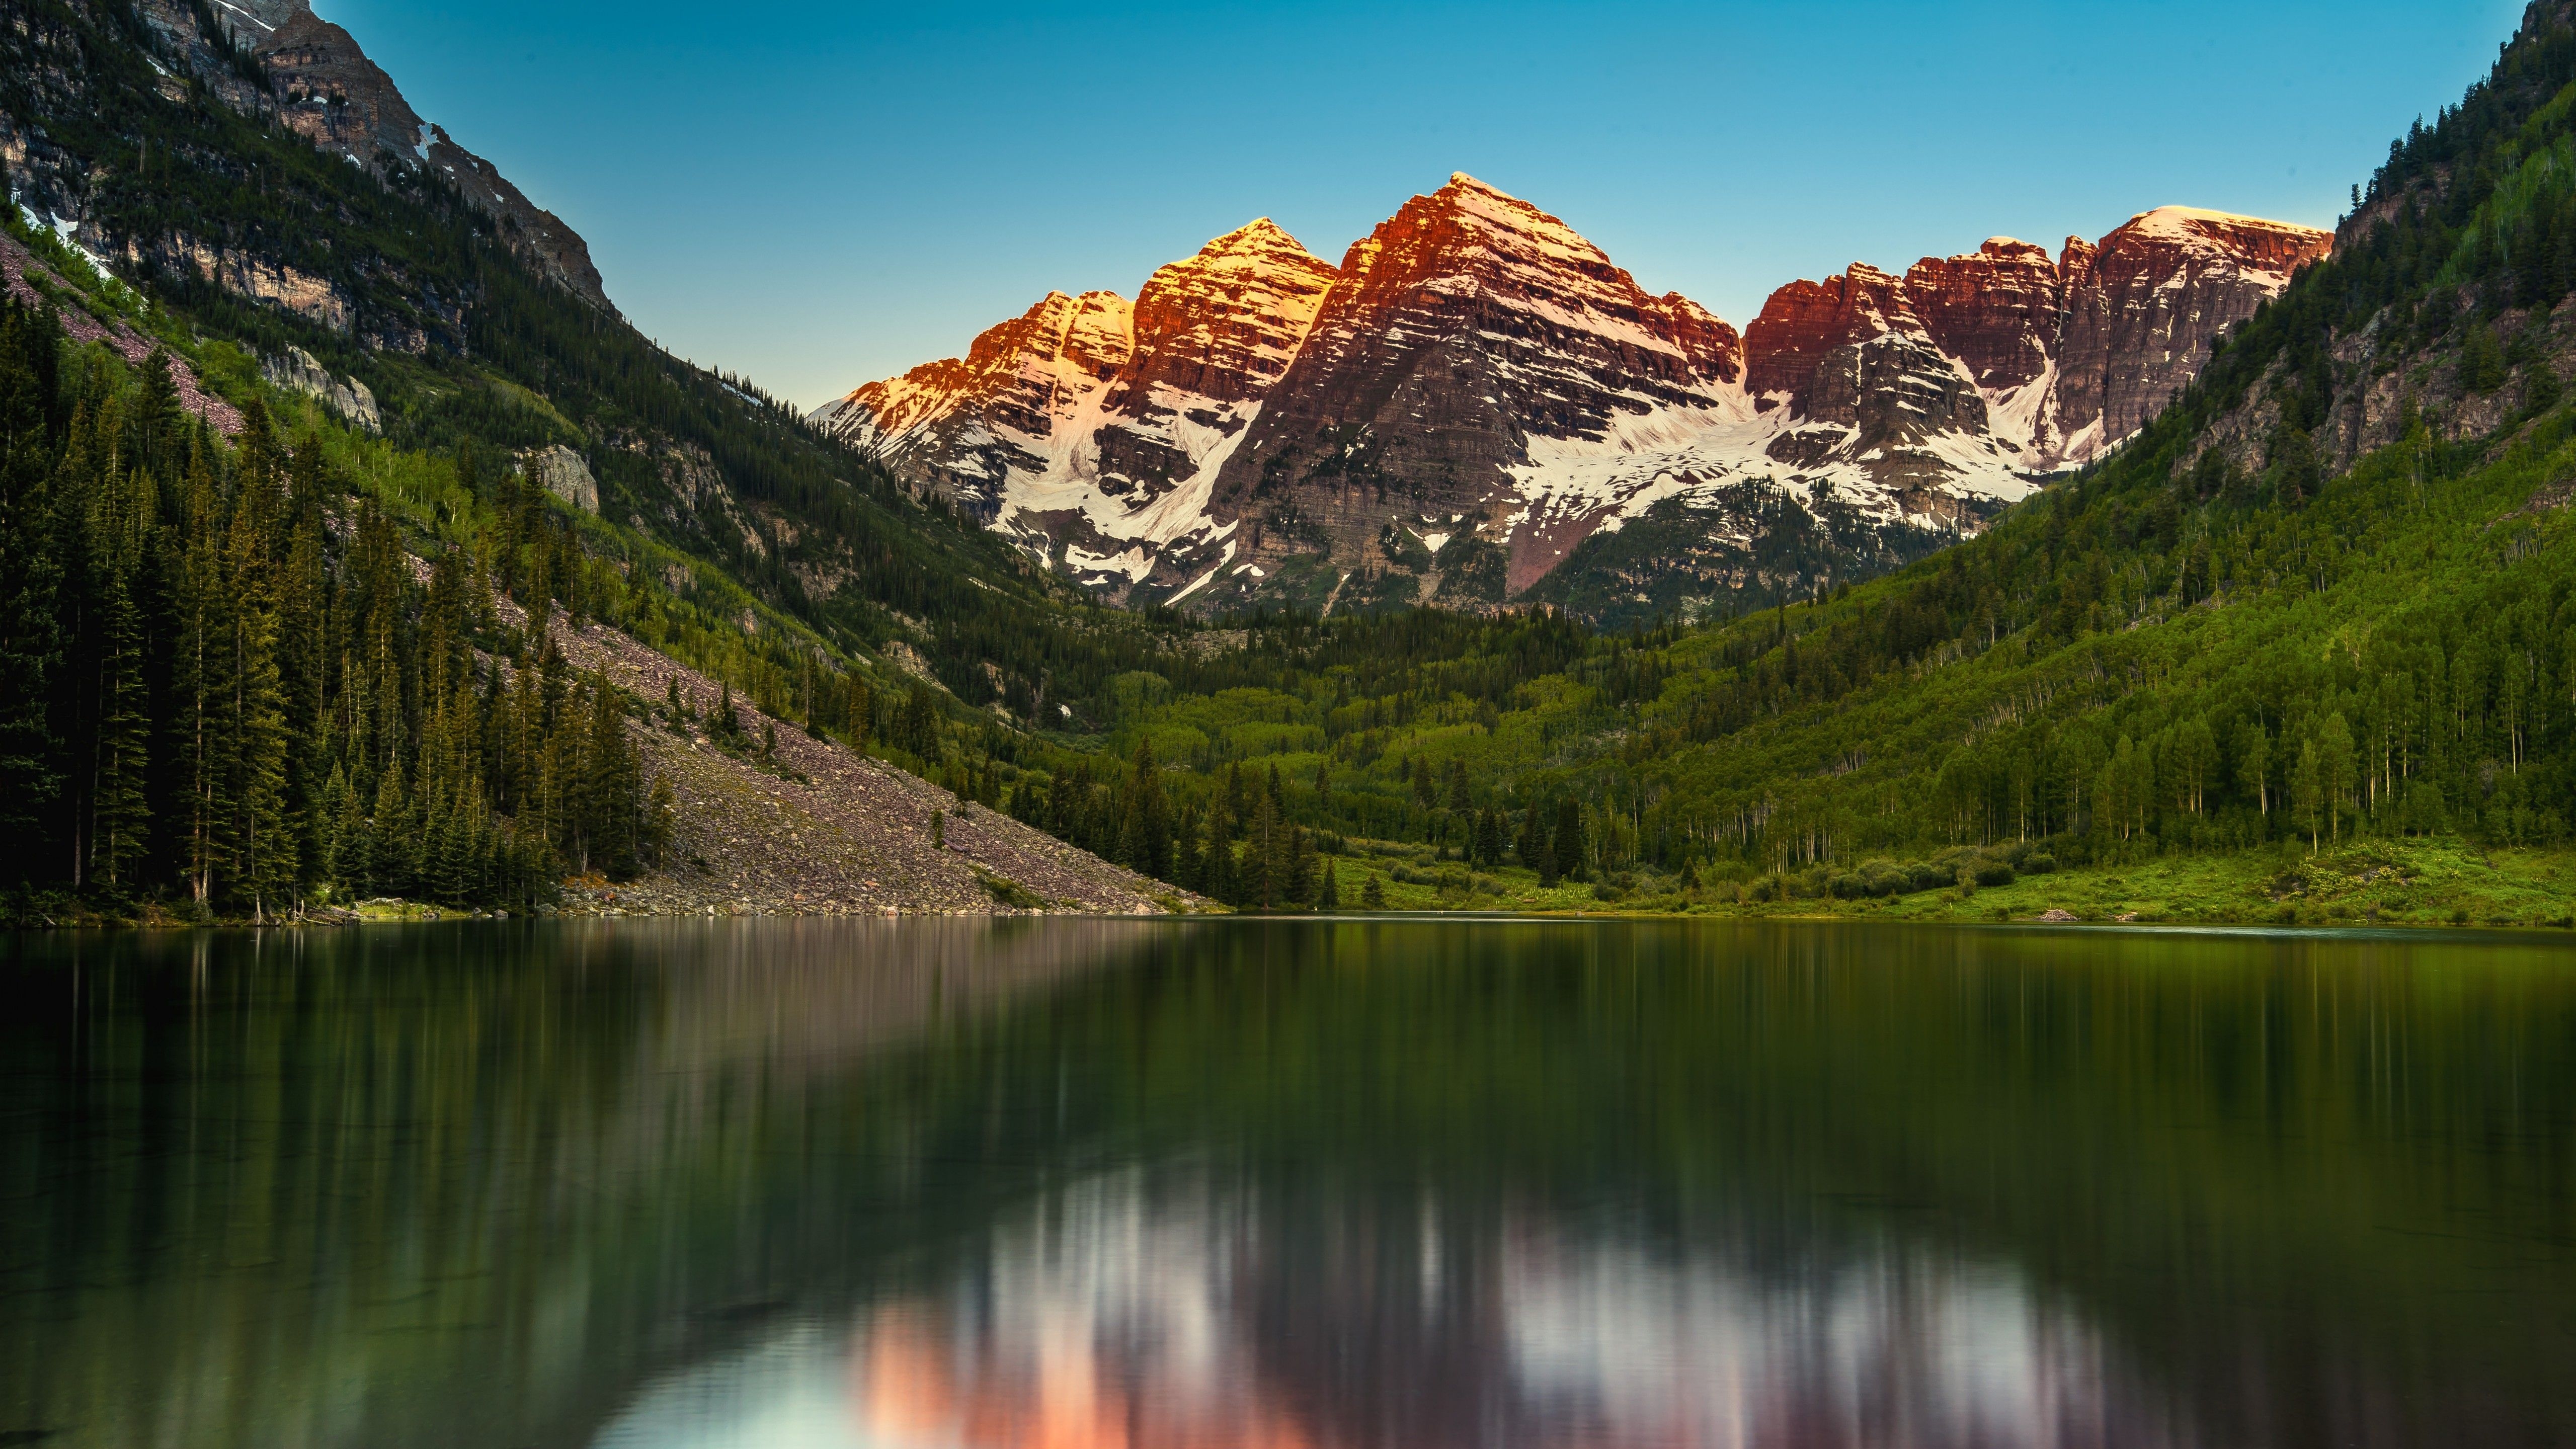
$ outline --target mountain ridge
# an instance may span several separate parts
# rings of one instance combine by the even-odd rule
[[[1700,594],[1684,607],[1816,587],[1818,577],[1757,578],[1779,507],[1837,534],[1821,572],[1864,577],[1974,530],[2045,476],[2102,456],[2194,373],[2214,339],[2333,245],[2327,232],[2181,206],[2142,211],[2096,243],[2069,237],[2058,255],[2008,237],[1895,274],[1858,262],[1836,277],[1781,286],[1743,332],[1677,293],[1653,295],[1560,218],[1460,172],[1324,265],[1283,233],[1282,274],[1324,293],[1306,328],[1273,329],[1286,366],[1235,386],[1189,438],[1119,405],[1084,411],[1092,387],[1162,365],[1161,341],[1129,331],[1118,354],[1002,366],[1049,401],[1033,408],[998,383],[1003,357],[1027,350],[1011,322],[985,332],[967,355],[859,389],[813,413],[813,421],[885,463],[920,493],[948,498],[1068,576],[1117,602],[1177,604],[1212,613],[1266,602],[1324,610],[1438,602],[1477,609],[1567,599],[1588,567],[1582,546],[1651,516],[1669,520],[1700,559],[1618,602],[1667,606],[1677,583]],[[1108,315],[1126,304],[1116,293],[1087,293],[1084,305]]]

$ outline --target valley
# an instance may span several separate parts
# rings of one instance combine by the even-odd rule
[[[2535,3],[2486,82],[2396,144],[2334,233],[2174,206],[2052,249],[2018,241],[1781,287],[1741,330],[1678,294],[1654,295],[1560,217],[1460,173],[1327,262],[1270,221],[1249,222],[1123,294],[1050,295],[947,360],[861,387],[813,416],[659,349],[620,314],[579,236],[415,110],[349,34],[296,1],[45,0],[1,39],[0,152],[8,180],[0,662],[22,686],[0,709],[0,837],[12,920],[287,919],[388,895],[452,909],[849,912],[1461,909],[2133,914],[2166,919],[2545,923],[2576,803],[2576,586],[2567,561],[2576,366],[2576,6]],[[2269,889],[2294,863],[2383,851],[2439,890]]]

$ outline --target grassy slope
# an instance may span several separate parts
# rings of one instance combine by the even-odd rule
[[[1353,855],[1336,861],[1344,909],[1356,910],[1367,880],[1378,877],[1389,911],[1533,914],[1683,915],[1754,919],[1862,919],[1961,923],[2030,920],[2057,909],[2090,923],[2132,917],[2139,923],[2570,927],[2576,915],[2576,851],[2552,848],[2488,849],[2455,838],[2359,841],[2313,855],[2296,845],[2218,855],[2182,855],[2018,877],[2009,885],[1928,891],[1875,901],[1817,897],[1751,903],[1734,882],[1687,888],[1665,876],[1605,899],[1590,885],[1570,881],[1542,889],[1535,873],[1516,867],[1474,872],[1402,856]],[[1423,881],[1409,882],[1390,874],[1400,864]]]

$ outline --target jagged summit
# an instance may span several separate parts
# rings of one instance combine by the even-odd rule
[[[1247,253],[1257,254],[1277,250],[1287,250],[1306,255],[1306,249],[1271,218],[1264,215],[1207,242],[1200,250],[1200,255]]]
[[[1744,334],[1680,294],[1652,295],[1565,220],[1460,171],[1434,192],[1413,197],[1330,266],[1262,217],[1157,270],[1128,307],[1109,294],[1049,300],[978,338],[969,355],[861,388],[817,416],[921,488],[951,496],[1074,577],[1122,599],[1217,606],[1264,600],[1327,610],[1436,601],[1471,607],[1546,596],[1570,561],[1597,574],[1605,540],[1647,517],[1689,520],[1614,566],[1648,598],[1678,574],[1733,587],[1789,515],[1859,538],[1882,564],[1975,528],[2050,470],[2100,455],[2204,361],[2209,342],[2331,245],[2323,232],[2182,207],[2145,211],[2097,243],[2071,238],[2059,254],[2009,235],[1893,273],[1865,263],[1778,290]]]

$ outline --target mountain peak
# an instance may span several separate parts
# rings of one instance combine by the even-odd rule
[[[2189,206],[2167,205],[2137,214],[2111,235],[2115,238],[2125,236],[2191,243],[2215,243],[2224,246],[2244,238],[2294,238],[2302,245],[2322,249],[2331,242],[2331,233],[2290,223]],[[2113,238],[2105,238],[2103,245],[2107,248]]]
[[[1286,261],[1297,266],[1310,262],[1319,267],[1330,268],[1318,260],[1292,236],[1268,217],[1261,217],[1207,242],[1197,254],[1196,261],[1220,261],[1230,259],[1246,259],[1256,261]]]

